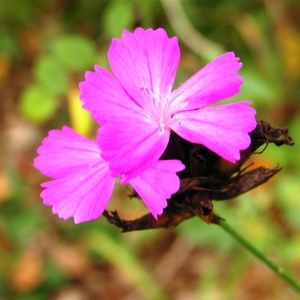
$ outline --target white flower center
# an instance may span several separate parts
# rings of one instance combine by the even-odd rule
[[[171,117],[170,109],[169,98],[170,93],[168,93],[168,96],[163,99],[161,99],[160,95],[156,94],[150,89],[146,86],[143,86],[141,87],[143,96],[144,96],[147,103],[147,107],[144,108],[148,110],[148,111],[152,121],[153,122],[160,128],[162,134],[168,129],[167,124],[168,121]]]

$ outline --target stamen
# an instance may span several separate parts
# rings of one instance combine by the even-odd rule
[[[149,109],[151,113],[152,119],[159,127],[160,129],[163,134],[167,127],[166,125],[168,120],[170,116],[170,105],[168,101],[169,97],[166,97],[166,99],[160,99],[159,95],[154,94],[152,90],[151,90],[146,86],[142,86],[141,89],[143,94],[149,102]],[[171,87],[170,90],[171,92]]]

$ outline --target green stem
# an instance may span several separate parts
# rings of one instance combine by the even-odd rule
[[[290,275],[286,273],[284,269],[277,265],[263,254],[251,244],[240,235],[231,227],[226,222],[222,220],[219,225],[236,240],[254,255],[263,262],[271,269],[277,274],[291,287],[299,294],[300,294],[300,286],[294,279],[290,277]]]

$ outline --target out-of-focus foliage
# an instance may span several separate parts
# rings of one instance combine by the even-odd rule
[[[62,95],[69,89],[71,84],[70,80],[73,72],[82,72],[92,66],[96,58],[96,52],[95,45],[86,38],[78,35],[69,35],[67,36],[59,37],[48,45],[50,50],[42,54],[36,59],[33,72],[35,80],[34,84],[28,90],[23,93],[19,103],[22,114],[31,121],[40,123],[45,122],[52,118],[55,114],[58,106],[58,96]]]
[[[86,136],[95,137],[97,126],[81,108],[78,96],[78,83],[83,80],[85,71],[98,64],[108,69],[107,52],[112,37],[119,38],[123,29],[134,30],[136,26],[165,28],[170,36],[177,35],[181,46],[181,61],[176,83],[184,81],[203,66],[211,55],[220,51],[234,51],[244,64],[241,73],[244,79],[243,91],[233,99],[250,99],[258,112],[257,118],[266,120],[275,126],[287,126],[296,143],[294,147],[277,147],[270,145],[263,154],[255,156],[253,160],[257,164],[274,167],[278,164],[284,169],[267,184],[234,200],[215,204],[216,211],[251,242],[287,270],[300,282],[300,147],[299,135],[300,121],[300,3],[295,0],[286,1],[182,0],[120,0],[82,1],[0,0],[0,258],[0,299],[237,299],[297,299],[296,295],[285,284],[238,245],[217,226],[206,224],[195,218],[185,222],[172,231],[155,230],[122,234],[102,219],[75,226],[72,220],[64,221],[51,213],[51,208],[45,207],[39,197],[41,182],[46,180],[31,166],[36,150],[49,129],[69,125]],[[136,200],[129,201],[127,189],[117,189],[109,209],[116,209],[125,219],[133,219],[145,213],[143,205]]]

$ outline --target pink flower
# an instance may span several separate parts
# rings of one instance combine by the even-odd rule
[[[150,29],[144,30],[139,28],[133,33],[123,30],[122,40],[113,39],[108,54],[109,61],[113,75],[100,66],[95,66],[95,72],[87,72],[85,81],[80,84],[81,96],[84,108],[92,112],[92,117],[102,125],[97,142],[102,150],[102,158],[109,162],[109,166],[113,176],[123,175],[123,182],[131,179],[142,173],[156,162],[165,150],[172,130],[183,138],[193,143],[202,144],[228,161],[235,162],[240,159],[240,150],[246,149],[251,142],[248,133],[256,127],[255,110],[249,107],[250,102],[246,101],[216,106],[210,105],[232,96],[239,92],[243,79],[236,74],[242,65],[232,52],[226,53],[215,59],[174,91],[172,89],[180,57],[178,42],[176,37],[168,38],[165,31],[161,29],[154,30]]]
[[[34,166],[43,174],[54,179],[42,184],[43,190],[41,194],[45,204],[53,207],[53,213],[57,213],[61,218],[66,219],[74,217],[75,223],[87,221],[97,218],[102,214],[112,194],[115,182],[115,178],[110,175],[109,164],[100,156],[101,152],[96,142],[90,140],[81,136],[67,126],[60,130],[52,130],[38,149],[38,156],[34,161]],[[129,181],[146,205],[155,218],[163,211],[167,204],[166,199],[170,198],[179,188],[180,181],[175,173],[184,169],[184,165],[178,160],[169,160],[167,161],[156,161],[153,165],[138,176]]]
[[[121,176],[121,184],[129,183],[140,196],[155,218],[160,214],[167,205],[167,201],[179,188],[180,182],[176,173],[184,169],[184,165],[178,160],[159,160],[167,146],[172,131],[190,142],[201,144],[233,163],[240,159],[240,151],[248,147],[250,142],[248,133],[256,127],[255,110],[249,107],[250,102],[246,101],[216,106],[212,105],[239,92],[242,79],[236,73],[242,66],[233,53],[227,53],[217,58],[172,92],[180,55],[177,38],[168,38],[164,30],[145,30],[138,28],[133,34],[124,30],[122,40],[114,39],[110,47],[108,55],[113,75],[97,65],[94,72],[87,72],[85,81],[80,84],[83,107],[91,112],[93,118],[101,124],[96,142],[86,139],[67,127],[60,130],[52,130],[39,148],[37,157],[34,162],[35,167],[52,180],[41,185],[45,188],[41,194],[45,204],[53,206],[53,212],[65,219],[74,217],[76,223],[92,220],[100,216],[103,212],[113,192],[116,177]]]

